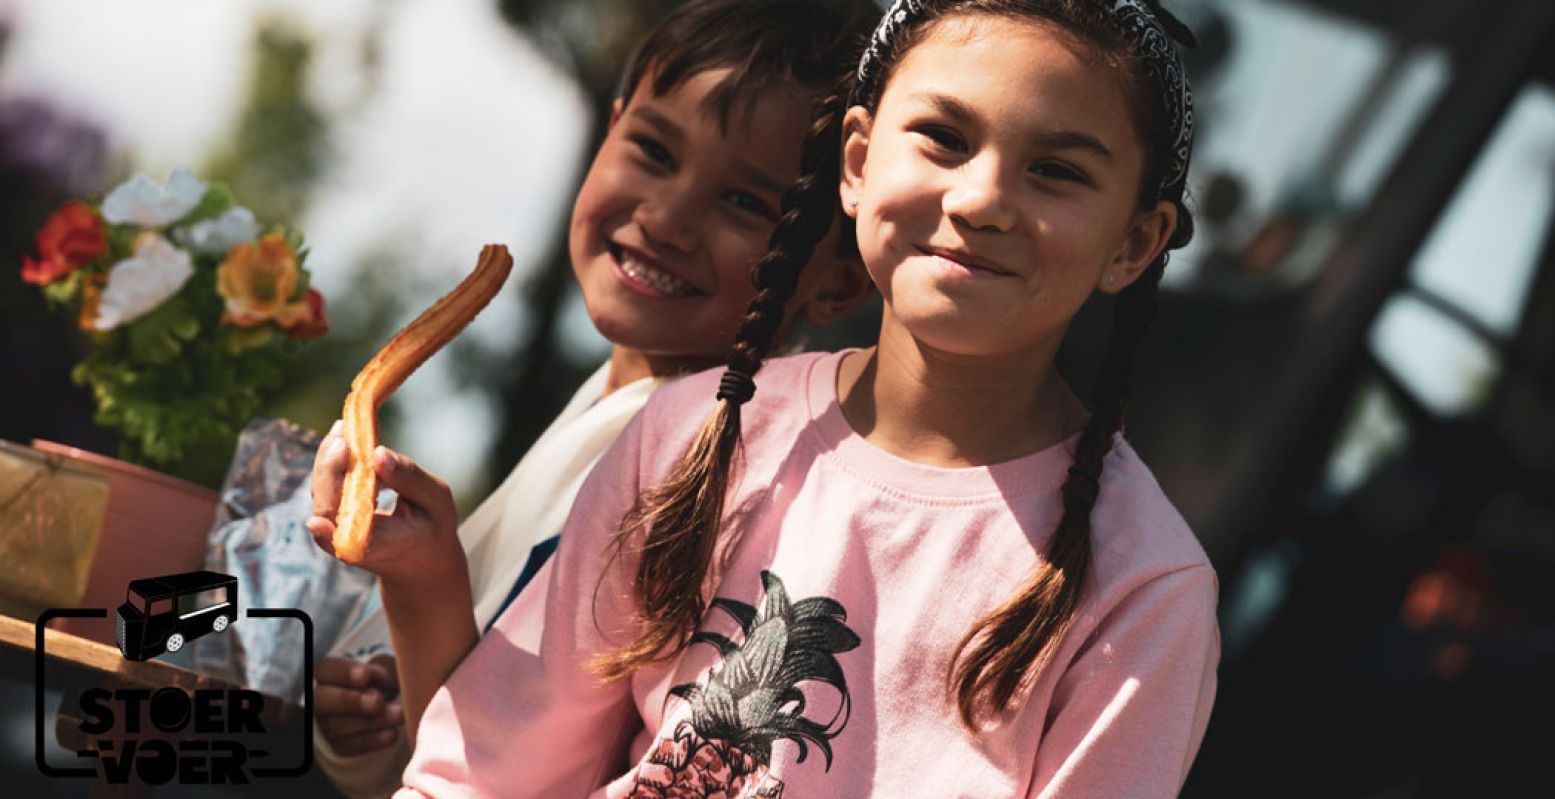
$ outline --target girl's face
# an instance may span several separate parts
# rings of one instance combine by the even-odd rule
[[[850,110],[846,123],[842,200],[845,211],[856,218],[860,254],[888,306],[887,324],[901,324],[921,344],[950,355],[982,356],[1055,353],[1068,323],[1094,289],[1116,293],[1137,278],[1163,248],[1175,223],[1175,208],[1167,201],[1141,212],[1138,197],[1145,157],[1119,75],[1098,63],[1084,46],[1045,23],[986,15],[957,15],[937,21],[897,65],[873,116],[860,106]]]
[[[728,71],[727,67],[698,73],[661,97],[651,91],[652,76],[644,77],[629,104],[616,103],[607,134],[584,180],[572,211],[569,240],[570,256],[591,320],[612,343],[697,369],[724,358],[756,289],[750,276],[776,224],[780,195],[798,176],[800,149],[808,123],[810,97],[796,88],[769,89],[736,108],[725,127],[707,100]],[[796,305],[845,261],[823,257],[802,275]]]

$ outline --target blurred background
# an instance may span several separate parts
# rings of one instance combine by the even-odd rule
[[[1201,538],[1221,578],[1223,658],[1216,711],[1184,796],[1382,797],[1555,795],[1545,760],[1555,742],[1555,266],[1555,2],[1541,0],[1173,0],[1202,43],[1188,55],[1200,117],[1191,189],[1200,233],[1168,269],[1161,314],[1138,365],[1128,434]],[[630,46],[672,0],[135,0],[0,0],[0,440],[51,439],[112,455],[117,442],[92,422],[91,398],[68,377],[86,347],[78,330],[17,273],[43,217],[68,198],[99,195],[138,170],[160,180],[176,165],[228,183],[262,221],[292,223],[307,232],[314,283],[328,299],[333,331],[289,363],[286,388],[265,412],[323,430],[336,415],[351,378],[379,343],[468,271],[482,242],[506,241],[517,261],[508,291],[385,407],[384,439],[446,477],[467,511],[496,484],[607,350],[582,309],[565,256],[565,219]],[[1099,303],[1077,322],[1063,364],[1082,392],[1097,359],[1109,309]],[[31,730],[6,727],[6,774],[30,772]],[[814,346],[868,343],[877,318],[867,311]]]

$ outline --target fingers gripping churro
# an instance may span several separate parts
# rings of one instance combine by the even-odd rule
[[[354,379],[343,409],[343,435],[350,449],[351,461],[344,483],[332,542],[337,558],[357,564],[363,557],[376,505],[378,481],[370,460],[377,445],[377,410],[414,370],[468,325],[496,294],[511,271],[512,259],[503,245],[486,245],[473,272],[396,335],[365,366]]]

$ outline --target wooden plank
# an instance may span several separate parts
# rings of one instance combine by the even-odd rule
[[[126,685],[149,687],[175,686],[189,689],[209,687],[238,687],[171,664],[154,661],[132,661],[125,659],[115,647],[56,630],[46,628],[44,646],[47,657],[64,661],[107,675],[112,675]],[[36,647],[36,624],[0,614],[0,644],[33,652]]]
[[[174,665],[153,660],[133,661],[124,658],[117,648],[61,631],[46,629],[44,647],[47,657],[66,666],[61,675],[62,684],[53,687],[79,689],[89,683],[119,687],[155,689],[166,687],[177,687],[189,692],[201,689],[235,689],[243,686]],[[36,651],[36,628],[35,623],[0,614],[0,646],[30,653]],[[261,720],[277,726],[294,724],[303,717],[303,706],[273,695],[265,694]]]

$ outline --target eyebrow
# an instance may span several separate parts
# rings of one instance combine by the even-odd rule
[[[1113,160],[1113,153],[1100,140],[1088,133],[1072,130],[1061,130],[1041,133],[1036,138],[1037,144],[1054,149],[1075,149],[1089,151],[1108,160]],[[950,96],[927,92],[917,92],[911,98],[931,106],[938,112],[961,124],[969,125],[977,123],[977,118],[967,106]]]
[[[788,189],[788,183],[763,170],[745,159],[737,159],[737,166],[743,177],[765,192],[779,196],[783,195]]]
[[[665,137],[679,141],[685,138],[683,130],[667,117],[652,109],[640,105],[631,112],[642,119]]]

